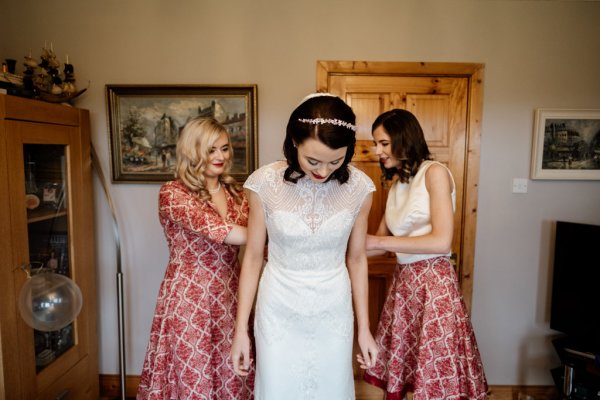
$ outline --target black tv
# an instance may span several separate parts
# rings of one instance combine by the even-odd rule
[[[595,225],[562,221],[557,221],[554,254],[553,277],[550,328],[566,334],[571,343],[576,343],[580,350],[600,355],[600,226]]]

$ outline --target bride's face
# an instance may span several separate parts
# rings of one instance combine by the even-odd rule
[[[316,182],[324,182],[328,179],[330,175],[342,166],[347,151],[347,147],[343,147],[338,149],[332,149],[327,146],[318,140],[313,138],[309,138],[297,146],[298,156],[298,160],[300,167],[304,173]]]

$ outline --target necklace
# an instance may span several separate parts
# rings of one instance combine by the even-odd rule
[[[217,193],[221,188],[221,184],[219,180],[217,187],[213,189],[211,189],[207,188],[208,191],[210,195]]]

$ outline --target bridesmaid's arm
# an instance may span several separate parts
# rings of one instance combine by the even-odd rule
[[[239,225],[231,224],[231,230],[224,240],[224,243],[232,245],[245,245],[247,240],[247,228]]]
[[[368,234],[366,240],[367,256],[370,257],[384,255],[387,251],[383,249],[376,249],[375,246],[377,240],[376,236],[390,236],[391,234],[387,226],[385,218],[385,211],[381,219],[377,232],[373,235]]]
[[[235,245],[245,245],[247,240],[247,217],[249,213],[249,208],[248,201],[247,197],[245,193],[240,193],[242,201],[239,207],[237,214],[230,225],[232,228],[230,232],[227,236],[224,241],[226,244]]]
[[[258,286],[258,282],[263,263],[266,238],[266,227],[264,214],[260,198],[257,194],[251,191],[247,191],[250,208],[248,223],[248,238],[241,269],[238,296],[238,304],[235,330],[231,352],[231,356],[235,373],[241,376],[247,376],[251,362],[250,355],[250,341],[248,333],[248,324],[249,318]]]
[[[166,183],[162,186],[159,192],[159,215],[161,219],[170,221],[171,223],[179,226],[186,230],[191,231],[203,236],[209,240],[219,243],[224,243],[231,231],[238,226],[228,224],[220,218],[216,212],[209,212],[204,201],[199,201],[196,196],[192,196],[189,191],[183,189],[173,184]]]
[[[368,368],[374,365],[378,354],[378,349],[376,344],[370,331],[368,311],[368,266],[365,247],[365,241],[368,224],[368,217],[372,200],[372,194],[369,194],[363,203],[352,230],[349,241],[347,256],[347,264],[349,271],[354,302],[355,314],[357,319],[358,333],[358,342],[361,352],[357,357],[362,369]]]

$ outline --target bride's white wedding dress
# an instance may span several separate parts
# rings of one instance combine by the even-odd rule
[[[283,181],[286,162],[277,162],[258,169],[249,177],[244,186],[258,194],[262,203],[268,235],[268,260],[260,281],[257,298],[254,329],[256,344],[256,373],[255,400],[280,400],[309,399],[340,400],[355,399],[352,365],[353,319],[350,281],[345,261],[348,239],[357,215],[366,196],[375,189],[373,183],[362,171],[350,166],[350,178],[344,185],[334,181],[319,184],[304,176],[296,184]]]

